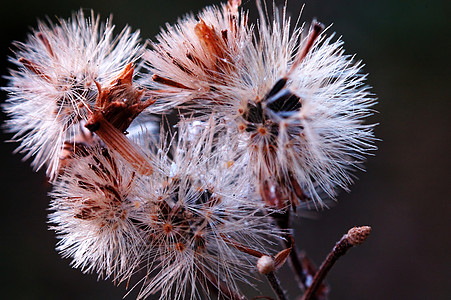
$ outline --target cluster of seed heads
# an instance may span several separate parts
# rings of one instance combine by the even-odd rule
[[[367,154],[374,149],[373,125],[363,123],[375,102],[364,83],[360,62],[345,54],[340,40],[323,34],[324,26],[314,20],[310,26],[291,26],[290,18],[274,9],[274,18],[270,20],[257,0],[260,19],[253,25],[239,0],[229,0],[226,4],[208,7],[195,16],[189,15],[163,30],[152,43],[140,44],[139,34],[126,27],[116,36],[111,21],[104,23],[92,13],[87,17],[81,10],[68,19],[48,24],[41,22],[25,43],[15,43],[16,49],[10,60],[17,67],[9,74],[8,98],[3,106],[10,118],[5,125],[20,144],[17,151],[24,153],[36,170],[44,168],[53,187],[50,220],[60,240],[57,247],[63,256],[71,258],[73,266],[120,283],[136,278],[140,286],[139,299],[159,292],[160,299],[175,299],[209,297],[239,298],[241,284],[252,285],[258,269],[263,275],[273,272],[287,251],[275,254],[287,232],[274,226],[272,216],[299,209],[324,207],[341,190],[348,190],[354,169],[360,168]],[[178,119],[174,124],[160,115],[172,114]]]

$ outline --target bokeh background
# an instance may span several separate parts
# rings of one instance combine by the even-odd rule
[[[354,54],[365,62],[365,72],[369,73],[368,81],[380,101],[376,107],[379,112],[371,121],[380,124],[374,132],[382,141],[377,143],[379,148],[375,156],[368,159],[366,173],[361,172],[351,192],[340,196],[338,204],[328,210],[315,213],[313,218],[299,218],[296,230],[297,243],[318,265],[337,240],[351,227],[357,225],[371,225],[374,231],[366,244],[350,251],[332,270],[328,278],[331,299],[451,299],[450,187],[451,171],[451,78],[450,1],[390,0],[367,1],[349,0],[306,0],[302,20],[309,22],[314,16],[327,25],[334,23],[331,31],[343,36],[347,53]],[[27,163],[21,162],[22,155],[12,153],[16,145],[0,142],[1,197],[0,222],[0,299],[121,299],[125,293],[124,286],[115,287],[110,281],[97,280],[96,275],[85,275],[69,266],[70,260],[60,258],[54,249],[56,241],[54,232],[48,230],[47,215],[49,186],[43,172],[34,173]],[[23,0],[19,1],[3,1],[0,16],[1,45],[0,50],[1,75],[7,74],[7,58],[13,40],[24,41],[29,29],[36,26],[36,18],[59,16],[65,18],[80,7],[93,9],[105,18],[112,12],[117,29],[128,24],[141,31],[143,38],[153,38],[165,22],[174,23],[177,18],[190,11],[196,12],[205,6],[219,1],[186,1],[182,0],[148,1]],[[289,10],[296,18],[303,1],[289,0]],[[255,1],[244,1],[244,6],[255,13]],[[286,288],[290,286],[291,277],[283,277]],[[1,133],[1,141],[8,140],[10,135]],[[0,101],[4,101],[6,95],[2,91]],[[1,87],[7,83],[2,77]]]

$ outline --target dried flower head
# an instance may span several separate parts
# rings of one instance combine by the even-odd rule
[[[140,208],[140,201],[135,188],[138,183],[136,172],[116,153],[98,145],[87,148],[85,152],[78,155],[72,163],[58,179],[51,194],[52,199],[51,206],[52,213],[49,217],[54,229],[58,234],[59,241],[57,249],[63,256],[72,258],[72,265],[86,272],[95,272],[101,277],[109,278],[120,281],[128,279],[133,273],[139,262],[144,244],[139,229],[133,217]]]
[[[262,197],[268,205],[281,208],[291,204],[293,208],[302,203],[306,206],[326,206],[326,199],[335,198],[339,189],[347,190],[352,181],[352,170],[360,168],[367,154],[374,149],[373,125],[365,125],[363,120],[373,112],[371,108],[375,102],[364,83],[366,76],[361,74],[362,64],[343,52],[341,40],[323,35],[323,25],[313,20],[309,30],[297,26],[291,31],[291,21],[284,10],[280,13],[274,8],[274,20],[268,20],[259,2],[260,21],[256,26],[248,25],[245,12],[239,13],[229,7],[237,1],[229,1],[229,5],[218,8],[208,8],[199,14],[198,19],[190,15],[160,35],[159,42],[145,56],[155,80],[161,87],[157,92],[159,96],[175,103],[179,100],[173,95],[176,91],[186,99],[192,100],[205,115],[214,112],[220,115],[228,131],[233,131],[228,137],[239,146],[244,144],[242,156],[248,156],[248,166]]]
[[[88,148],[71,162],[58,179],[53,189],[50,220],[60,239],[58,249],[64,257],[72,257],[74,266],[86,272],[96,272],[102,277],[109,277],[119,282],[128,281],[137,270],[144,270],[147,275],[138,282],[143,284],[138,297],[143,298],[159,292],[161,299],[196,299],[203,295],[210,297],[215,293],[227,297],[240,294],[238,286],[240,281],[250,285],[257,258],[263,255],[271,255],[281,233],[272,226],[268,216],[268,212],[260,202],[254,200],[255,194],[247,173],[240,172],[241,165],[234,165],[236,154],[227,144],[220,146],[215,141],[213,118],[206,122],[183,120],[178,126],[178,139],[165,139],[166,134],[161,131],[159,144],[151,135],[142,136],[141,143],[153,148],[151,160],[156,171],[148,175],[140,175],[116,152],[100,145]]]
[[[88,120],[88,110],[93,108],[98,94],[96,83],[100,86],[107,86],[118,77],[128,64],[133,62],[141,55],[142,47],[138,44],[139,32],[132,33],[129,27],[125,27],[119,35],[113,35],[114,27],[110,21],[104,23],[100,22],[100,18],[93,13],[87,18],[81,10],[67,20],[58,19],[58,24],[39,22],[38,29],[29,35],[25,43],[16,43],[15,56],[9,59],[19,68],[11,71],[9,86],[4,89],[10,94],[3,108],[12,118],[6,122],[9,131],[16,133],[13,139],[21,143],[17,150],[27,153],[25,158],[33,156],[32,166],[37,170],[46,165],[48,177],[54,179],[59,170],[61,157],[66,143],[75,143],[75,138],[80,132],[80,122]]]
[[[233,154],[226,144],[223,148],[215,146],[212,124],[196,124],[194,129],[192,124],[179,124],[179,138],[171,153],[164,146],[159,150],[158,168],[143,186],[145,198],[143,209],[136,218],[143,224],[144,235],[149,247],[145,252],[147,257],[147,274],[139,297],[146,297],[157,292],[161,293],[160,299],[200,299],[202,294],[211,299],[216,291],[222,297],[231,298],[239,293],[238,282],[244,282],[252,286],[250,280],[257,260],[248,253],[271,251],[280,233],[271,226],[263,206],[253,199],[254,195],[247,174],[239,171],[240,166],[229,163]]]
[[[158,98],[157,105],[165,107],[173,107],[181,104],[185,109],[190,100],[208,99],[218,101],[223,101],[215,96],[216,87],[225,86],[228,82],[237,80],[244,47],[252,41],[252,33],[247,23],[247,13],[239,12],[238,7],[242,1],[230,0],[227,4],[223,4],[219,7],[213,6],[206,7],[202,12],[195,16],[191,14],[187,15],[174,25],[166,24],[166,30],[161,32],[157,37],[157,43],[151,43],[153,50],[148,50],[144,55],[148,70],[152,77],[143,78],[143,83],[149,87],[154,95]]]

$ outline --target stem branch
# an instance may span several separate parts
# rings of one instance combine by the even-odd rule
[[[284,291],[281,286],[279,281],[274,272],[270,272],[267,274],[265,274],[273,290],[277,296],[279,300],[286,300],[287,298]]]
[[[363,226],[361,227],[355,227],[349,230],[334,247],[320,267],[316,273],[313,279],[311,284],[304,295],[301,300],[312,300],[318,288],[332,267],[338,259],[342,256],[352,247],[363,243],[371,232],[371,227],[367,226]]]

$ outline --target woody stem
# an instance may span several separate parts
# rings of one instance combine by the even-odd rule
[[[362,244],[367,238],[371,231],[371,227],[367,226],[363,226],[359,227],[355,227],[351,229],[336,244],[326,258],[315,275],[310,286],[308,288],[306,292],[300,300],[310,300],[314,299],[315,294],[318,288],[328,273],[335,263],[341,256],[345,255],[347,251],[351,248],[356,245]]]
[[[286,233],[284,237],[284,241],[286,248],[292,248],[289,257],[290,265],[294,273],[300,289],[304,292],[306,289],[306,284],[307,278],[305,274],[308,274],[304,269],[300,260],[296,246],[294,242],[294,239],[290,233]],[[273,218],[275,219],[279,228],[284,229],[291,229],[290,222],[290,211],[286,211],[285,213],[281,213],[273,214]]]
[[[287,298],[284,291],[281,286],[279,281],[274,272],[269,272],[266,276],[273,290],[277,296],[279,300],[286,300]]]

